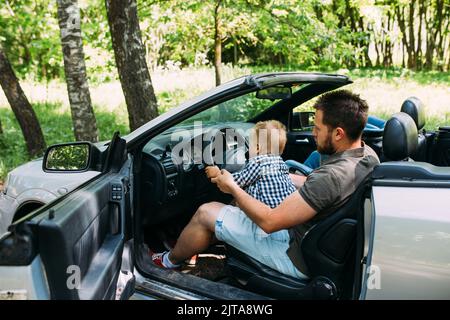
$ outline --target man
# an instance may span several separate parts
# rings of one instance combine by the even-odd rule
[[[175,247],[167,255],[155,254],[151,257],[155,264],[168,268],[173,268],[186,259],[205,250],[218,239],[231,245],[264,264],[282,273],[298,278],[306,277],[302,272],[304,264],[301,255],[299,245],[304,234],[313,224],[334,212],[346,202],[358,186],[379,162],[376,153],[362,142],[361,135],[367,121],[368,113],[368,104],[357,95],[345,90],[341,90],[322,95],[315,104],[316,114],[313,134],[317,144],[318,152],[329,156],[322,164],[307,177],[299,176],[290,176],[298,189],[290,195],[275,208],[271,208],[248,194],[237,185],[229,172],[222,170],[222,174],[212,180],[223,192],[231,194],[239,207],[231,206],[216,202],[201,205],[179,237]]]

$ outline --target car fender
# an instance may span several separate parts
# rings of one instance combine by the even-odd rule
[[[16,200],[16,199],[8,196],[2,193],[0,193],[0,236],[7,231],[7,228],[11,223],[19,205]]]
[[[16,199],[17,203],[19,203],[18,209],[24,205],[31,202],[46,204],[54,200],[60,196],[62,195],[56,195],[53,193],[47,190],[33,188],[35,189],[29,189],[25,191],[18,195]]]

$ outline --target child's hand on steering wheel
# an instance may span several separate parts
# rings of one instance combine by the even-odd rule
[[[216,166],[208,166],[205,168],[205,172],[208,178],[210,179],[218,177],[221,173],[220,169]]]

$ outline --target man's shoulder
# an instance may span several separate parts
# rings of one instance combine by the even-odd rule
[[[337,178],[339,171],[339,167],[333,164],[326,164],[317,168],[307,176],[307,178],[305,182],[310,182],[318,180],[337,180]]]
[[[374,162],[380,163],[380,162],[379,158],[377,154],[371,147],[366,144],[364,146],[364,157],[369,159],[370,160]]]

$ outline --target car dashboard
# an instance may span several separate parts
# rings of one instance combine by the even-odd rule
[[[142,150],[141,181],[142,207],[145,224],[157,224],[186,211],[190,212],[202,203],[216,199],[220,192],[207,178],[204,171],[205,166],[215,164],[214,160],[218,153],[212,142],[219,136],[223,135],[224,139],[220,148],[223,153],[223,163],[218,166],[232,172],[240,170],[245,163],[243,148],[247,151],[250,128],[254,127],[252,123],[240,122],[214,124],[200,128],[192,126],[172,129],[162,133],[155,137],[146,144]],[[228,140],[227,136],[231,136],[227,130],[231,130],[244,140],[244,146],[232,138]]]

